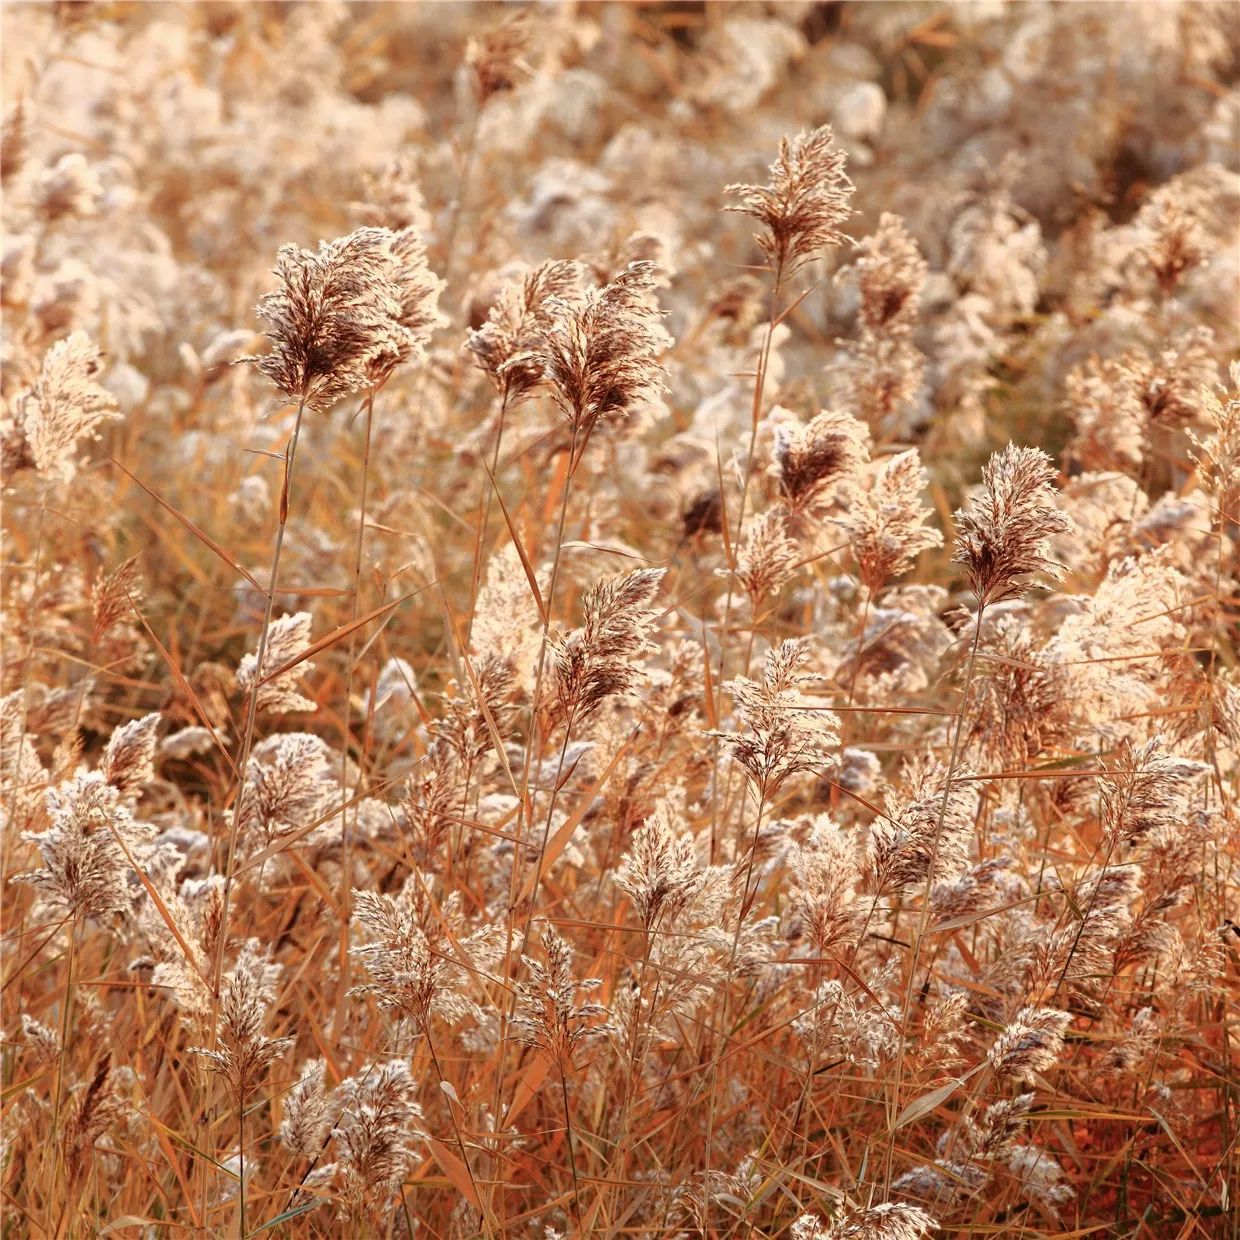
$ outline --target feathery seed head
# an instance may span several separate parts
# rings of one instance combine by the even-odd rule
[[[605,579],[590,587],[583,599],[583,626],[553,640],[554,649],[552,703],[558,717],[579,722],[589,717],[609,696],[630,691],[638,681],[642,672],[635,659],[648,648],[648,635],[658,615],[650,606],[666,569],[644,569]]]
[[[911,449],[885,460],[868,490],[854,492],[842,524],[849,536],[860,579],[873,596],[891,580],[909,571],[921,551],[943,545],[941,532],[924,524],[933,512],[921,504],[921,496],[929,480],[916,449]]]
[[[642,827],[634,832],[630,846],[621,861],[616,878],[617,885],[630,896],[646,929],[650,931],[662,917],[672,921],[700,889],[706,878],[697,865],[691,834],[675,830],[672,807],[662,801]]]
[[[333,1100],[340,1114],[332,1133],[339,1161],[330,1168],[338,1182],[339,1205],[342,1215],[355,1220],[382,1217],[398,1192],[423,1135],[418,1126],[422,1112],[416,1101],[417,1087],[406,1062],[395,1060],[372,1066],[341,1083]]]
[[[529,72],[522,59],[531,44],[533,36],[532,24],[526,12],[518,10],[477,37],[470,37],[465,50],[465,63],[472,76],[475,98],[480,108],[494,95],[512,90],[523,72]]]
[[[851,942],[855,936],[857,923],[856,888],[860,876],[854,842],[850,834],[840,829],[824,814],[815,818],[806,843],[792,847],[788,863],[792,883],[789,895],[790,908],[818,955],[826,955]]]
[[[1055,505],[1055,471],[1048,455],[1039,449],[1009,446],[993,455],[983,470],[983,490],[957,512],[957,547],[953,560],[964,565],[970,586],[982,607],[1022,595],[1030,575],[1041,575],[1058,581],[1064,574],[1064,567],[1051,557],[1051,539],[1071,531],[1071,522]]]
[[[939,1226],[934,1218],[918,1207],[900,1203],[883,1203],[869,1208],[855,1208],[846,1204],[842,1205],[838,1216],[825,1226],[816,1216],[804,1214],[793,1223],[790,1233],[794,1240],[918,1240]]]
[[[660,357],[668,340],[658,324],[660,314],[652,298],[657,268],[651,261],[634,261],[610,282],[586,293],[580,301],[550,294],[545,300],[549,322],[534,348],[525,354],[517,354],[507,366],[537,366],[554,399],[563,412],[576,439],[587,439],[597,423],[623,420],[634,405],[662,389]]]
[[[0,423],[0,447],[5,473],[30,467],[65,484],[72,480],[77,468],[76,445],[80,439],[97,437],[97,428],[103,420],[120,417],[114,396],[97,382],[103,364],[98,349],[83,332],[76,332],[52,346],[43,359],[38,376],[30,388],[16,397],[14,418],[8,424]]]
[[[860,320],[868,332],[892,334],[909,332],[916,324],[928,268],[915,242],[898,215],[882,213],[877,232],[860,243],[861,256],[855,264],[861,297]]]
[[[831,127],[825,125],[812,132],[781,139],[778,156],[771,166],[769,186],[737,184],[727,186],[724,192],[741,200],[724,208],[751,216],[764,227],[755,238],[771,264],[786,279],[828,246],[839,245],[848,239],[838,228],[853,214],[850,203],[854,188],[844,171],[846,155],[835,143]]]
[[[517,1013],[512,1022],[518,1040],[541,1051],[560,1067],[570,1067],[576,1049],[589,1040],[605,1036],[610,1032],[607,1006],[596,1002],[575,1003],[577,993],[591,993],[601,985],[598,979],[576,980],[572,968],[573,948],[548,924],[541,937],[546,964],[523,955],[522,960],[529,972],[528,978],[518,982]]]
[[[309,647],[312,617],[309,612],[299,612],[274,619],[269,627],[261,672],[258,667],[258,654],[245,654],[238,667],[236,677],[237,688],[244,694],[257,690],[257,708],[277,713],[315,710],[315,702],[298,691],[299,670],[293,667],[265,681],[263,677],[271,674]]]
[[[1029,1080],[1053,1066],[1063,1049],[1064,1034],[1072,1019],[1071,1013],[1054,1009],[1025,1007],[1021,1009],[990,1049],[988,1058],[998,1080],[1015,1079],[1019,1081]]]
[[[279,968],[270,964],[266,953],[255,940],[249,940],[241,947],[235,967],[223,982],[219,1005],[220,1032],[218,1049],[191,1047],[191,1052],[205,1059],[210,1070],[222,1076],[233,1095],[242,1103],[258,1086],[266,1069],[296,1041],[292,1037],[268,1038],[262,1032],[274,994],[274,987]]]
[[[530,395],[543,379],[542,345],[556,313],[579,300],[579,265],[570,261],[546,261],[528,273],[520,285],[505,287],[488,312],[485,324],[469,333],[465,346],[502,396],[515,403]]]
[[[811,511],[823,502],[832,488],[851,477],[869,458],[869,429],[850,414],[824,410],[805,425],[782,424],[777,427],[773,460],[770,471],[777,481],[793,516]]]
[[[325,1088],[326,1064],[322,1058],[306,1062],[297,1081],[284,1099],[284,1115],[278,1133],[279,1140],[294,1156],[313,1159],[319,1156],[328,1138],[335,1119],[335,1110]]]
[[[927,881],[948,882],[959,876],[967,866],[979,801],[976,785],[966,779],[971,773],[966,767],[958,766],[948,784],[947,770],[937,762],[919,778],[909,779],[922,791],[903,806],[890,794],[887,799],[887,813],[875,820],[870,829],[869,862],[871,880],[876,891],[889,892]]]
[[[747,524],[744,537],[736,554],[735,577],[748,597],[755,616],[764,601],[778,593],[795,573],[799,557],[797,548],[788,535],[790,513],[781,505],[774,505]],[[720,568],[719,575],[728,575],[730,569]]]
[[[324,411],[345,395],[381,382],[396,364],[420,353],[438,317],[435,308],[441,283],[427,270],[424,250],[413,228],[394,234],[389,229],[365,227],[335,241],[321,243],[317,253],[286,244],[278,252],[275,271],[281,286],[259,300],[257,313],[268,322],[272,349],[262,357],[241,359],[252,362],[288,400],[305,402],[310,409]]]
[[[155,835],[155,828],[137,822],[122,802],[121,791],[108,782],[102,772],[80,774],[68,782],[46,790],[44,797],[51,825],[40,833],[24,833],[22,838],[38,847],[44,867],[15,878],[35,885],[52,904],[73,916],[87,917],[129,911],[138,890],[128,882],[132,867],[126,851],[131,855]]]
[[[809,654],[808,644],[800,638],[782,642],[766,655],[762,684],[740,676],[723,685],[732,698],[737,719],[744,731],[711,730],[706,734],[717,738],[746,771],[757,794],[770,798],[786,779],[795,773],[813,770],[825,761],[828,750],[839,743],[839,721],[835,714],[802,695],[798,686],[811,678],[799,670]]]
[[[107,782],[118,789],[124,797],[135,795],[154,777],[154,760],[160,714],[156,712],[121,726],[112,733],[102,759],[100,769]]]

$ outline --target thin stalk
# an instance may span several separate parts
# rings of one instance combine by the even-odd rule
[[[263,622],[259,640],[254,682],[248,701],[242,743],[237,764],[238,788],[227,846],[222,894],[219,935],[213,964],[209,1046],[214,1049],[218,1034],[219,1002],[224,959],[228,937],[227,931],[237,845],[239,837],[247,785],[246,772],[253,745],[258,701],[278,583],[279,571],[288,517],[291,487],[297,447],[308,393],[304,391],[298,405],[293,429],[286,449],[282,484],[278,510],[278,527],[274,545]],[[206,1218],[208,1182],[207,1160],[202,1160],[203,1170],[202,1199],[202,1217]],[[209,1098],[204,1115],[209,1114],[214,1100]]]
[[[450,288],[456,254],[456,242],[473,171],[482,105],[476,101],[466,140],[465,155],[453,207],[451,220],[445,240],[444,269],[444,283]]]
[[[967,664],[961,701],[956,716],[953,738],[936,827],[935,838],[923,891],[917,929],[913,937],[903,1008],[903,1019],[907,1021],[911,1010],[920,948],[928,923],[932,880],[952,787],[952,781],[958,761],[986,605],[984,600],[979,599],[974,635]],[[902,1040],[896,1060],[893,1088],[893,1106],[898,1108],[906,1038]],[[889,1190],[896,1133],[893,1129],[887,1142],[884,1171],[884,1190]]]
[[[855,691],[860,669],[864,642],[864,638],[873,601],[873,592],[866,586],[864,603],[857,635],[857,654],[849,684],[845,707],[852,707],[855,695]]]
[[[70,930],[64,997],[63,1003],[53,1111],[53,1133],[52,1146],[55,1156],[56,1178],[59,1178],[64,1153],[60,1140],[60,1121],[66,1058],[68,1054],[68,1041],[71,1011],[75,992],[75,970],[81,919],[75,914],[72,919]]]
[[[243,1098],[240,1089],[238,1095],[237,1113],[238,1131],[238,1162],[239,1176],[238,1195],[239,1225],[239,1236],[244,1238],[247,1234],[246,1219],[245,1182],[245,1134],[244,1119],[245,1111]]]
[[[865,599],[857,632],[855,661],[849,681],[845,705],[845,711],[852,706],[862,661],[865,634],[873,601],[873,591],[867,586],[865,590]],[[836,811],[839,799],[839,788],[834,784],[831,791],[831,811]],[[849,721],[847,717],[843,720],[843,727],[847,730]]]
[[[756,439],[763,403],[765,383],[774,330],[778,317],[778,302],[784,276],[782,261],[775,269],[771,295],[771,309],[757,363],[751,409],[751,433],[735,531],[731,545],[731,568],[735,570],[736,549],[740,544],[756,446]],[[720,638],[719,664],[716,679],[716,715],[726,667],[727,647],[735,589],[735,571],[729,574]],[[717,780],[721,742],[716,738],[712,749],[712,792],[711,863],[715,858],[715,844],[718,828],[718,806]],[[724,805],[730,799],[731,777],[730,771]]]
[[[624,1090],[619,1131],[611,1165],[615,1168],[614,1178],[618,1185],[624,1183],[631,1152],[629,1137],[632,1110],[640,1064],[639,1050],[643,1043],[641,1015],[641,997],[645,992],[646,979],[656,931],[652,925],[645,929],[645,944],[640,967],[630,1031],[630,1053],[624,1078]],[[648,1020],[653,1021],[658,997],[659,981],[657,976],[649,1010]],[[609,1170],[608,1178],[612,1178]]]
[[[543,626],[533,694],[531,699],[530,720],[527,734],[528,740],[523,765],[522,792],[526,802],[532,810],[529,794],[529,778],[534,747],[532,742],[537,720],[537,713],[549,642],[549,635],[562,552],[562,547],[573,474],[573,463],[576,453],[577,433],[575,428],[557,525],[551,573],[546,602],[546,619]],[[514,903],[520,850],[515,850],[514,855],[509,904]]]
[[[853,943],[844,973],[853,971],[861,946],[865,940],[883,894],[881,890],[876,892],[871,902],[861,929]],[[807,1100],[815,1072],[811,1061],[804,1080],[803,1086],[789,1131],[788,1154],[796,1137],[804,1107]],[[840,1095],[838,1091],[832,1098],[832,1110],[826,1121],[826,1128],[830,1127]],[[803,1162],[808,1161],[808,1128],[802,1138],[803,1150]],[[840,1002],[838,998],[833,1005],[828,1019],[833,1021]],[[811,994],[815,993],[818,973],[815,965],[815,976]]]
[[[578,1176],[573,1139],[573,1132],[569,1104],[566,1075],[563,1060],[559,1064],[563,1098],[563,1110],[566,1127],[566,1135],[573,1186],[573,1208],[579,1234],[582,1228]]]
[[[283,479],[278,512],[278,527],[274,546],[263,622],[258,646],[254,684],[248,700],[243,740],[237,765],[239,784],[227,848],[222,896],[221,926],[225,928],[221,933],[214,964],[213,987],[217,998],[221,979],[229,906],[233,882],[233,871],[246,790],[245,774],[253,744],[258,701],[273,612],[288,516],[290,493],[297,446],[303,419],[306,400],[304,394],[298,406],[293,430],[286,449]],[[218,1001],[213,1001],[212,1024],[212,1042],[218,1015]]]
[[[492,452],[490,476],[482,485],[484,490],[483,509],[475,541],[473,575],[471,583],[470,607],[466,633],[467,644],[471,636],[482,571],[482,558],[494,496],[494,486],[490,481],[498,477],[500,451],[509,399],[509,384],[505,382],[498,413],[498,423]]]
[[[543,876],[543,863],[550,832],[564,764],[575,718],[575,711],[566,722],[555,776],[552,782],[552,787],[542,837],[539,848],[534,880],[523,930],[523,942],[527,942],[539,890]]]
[[[342,863],[340,895],[339,983],[334,1024],[337,1038],[342,1033],[345,1016],[345,999],[349,989],[350,976],[349,931],[353,880],[352,861],[352,836],[348,810],[351,798],[348,781],[348,766],[352,699],[358,631],[355,626],[349,636],[340,779],[342,801],[341,810]],[[359,516],[355,546],[350,624],[355,624],[360,614],[360,596],[367,509],[374,401],[374,389],[368,392],[365,404],[365,433]],[[362,776],[361,760],[364,755],[359,752],[359,787]]]
[[[42,601],[44,544],[51,486],[51,480],[44,478],[35,541],[33,572],[34,576],[27,621],[28,636],[22,687],[22,714],[15,752],[19,752],[24,745],[27,734],[26,722],[30,707],[30,689],[37,635],[39,631],[36,619]],[[18,821],[17,805],[21,792],[20,782],[13,779],[9,812],[9,822]],[[0,837],[0,866],[8,874],[8,860],[11,832],[4,832]]]
[[[774,330],[779,318],[779,300],[784,277],[782,264],[775,269],[771,298],[771,310],[767,322],[757,367],[751,411],[751,432],[733,546],[739,545],[752,473],[757,434],[761,418],[766,376],[768,368]]]
[[[573,461],[576,455],[578,430],[575,425],[556,531],[551,573],[545,605],[546,611],[531,702],[523,767],[521,793],[524,801],[520,818],[524,820],[528,809],[532,812],[532,803],[529,793],[529,781],[538,708],[561,558],[573,472]],[[495,1074],[492,1113],[498,1124],[503,1080],[503,1065],[507,1027],[515,1000],[515,990],[508,985],[510,979],[517,886],[522,849],[514,844],[506,918],[506,938],[501,979],[506,998],[500,1009],[499,1048],[499,1064]]]
[[[448,1099],[448,1109],[458,1147],[470,1182],[477,1195],[477,1184],[458,1121],[452,1107],[452,1097],[443,1089],[445,1078],[429,1030],[424,1028],[427,1047],[442,1091]],[[489,1210],[483,1210],[483,1227],[488,1236],[493,1235]],[[480,1194],[477,1198],[482,1201]]]
[[[730,989],[740,939],[746,917],[756,891],[751,895],[750,886],[761,825],[767,802],[767,782],[764,778],[759,789],[758,806],[742,888],[742,898],[724,979],[719,1034],[716,1040],[709,1070],[706,1076],[707,1104],[704,1157],[704,1174],[708,1184],[711,1167],[711,1149],[713,1138],[717,1071],[722,1055],[724,1043],[728,1040],[728,1028]]]

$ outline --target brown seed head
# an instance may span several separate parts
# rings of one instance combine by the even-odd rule
[[[586,439],[598,423],[623,419],[633,405],[662,389],[659,359],[667,338],[657,325],[660,315],[651,298],[657,268],[648,261],[633,262],[610,283],[588,293],[580,302],[551,296],[546,301],[550,322],[539,344],[528,354],[518,354],[509,365],[538,364],[556,402],[563,411],[576,437]]]
[[[1055,505],[1055,471],[1048,455],[1039,449],[1009,446],[993,456],[983,470],[983,490],[957,512],[957,547],[953,560],[965,566],[969,583],[982,607],[1021,595],[1028,586],[1027,577],[1038,574],[1058,581],[1066,571],[1051,555],[1051,538],[1071,532],[1071,522]]]
[[[517,11],[479,36],[468,41],[465,53],[465,63],[472,75],[476,100],[481,108],[495,94],[513,90],[523,72],[529,72],[522,58],[532,42],[533,33],[528,13]]]
[[[781,140],[778,157],[770,168],[770,184],[766,187],[744,184],[727,185],[725,193],[739,197],[740,202],[726,206],[725,210],[748,214],[764,227],[755,237],[774,269],[786,279],[828,246],[841,244],[848,239],[838,228],[852,213],[850,203],[854,188],[844,171],[846,156],[835,144],[831,128],[825,125],[812,132]]]

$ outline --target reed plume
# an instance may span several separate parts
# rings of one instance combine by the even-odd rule
[[[609,283],[586,293],[580,301],[549,294],[544,302],[550,323],[528,355],[518,354],[507,366],[534,364],[541,369],[543,380],[566,420],[579,452],[598,424],[623,420],[634,405],[655,395],[662,388],[660,358],[667,340],[658,325],[659,313],[652,300],[657,268],[651,261],[633,261]]]
[[[335,241],[321,243],[316,253],[290,245],[280,247],[274,271],[280,286],[260,299],[256,313],[269,324],[270,352],[249,359],[285,398],[317,411],[326,410],[347,394],[372,385],[376,371],[386,369],[390,358],[404,356],[421,347],[416,332],[404,323],[408,315],[418,324],[428,317],[422,303],[431,296],[429,283],[419,264],[419,251],[406,229],[403,255],[396,254],[396,237],[387,229],[365,227]],[[421,303],[413,290],[421,290]],[[406,294],[414,297],[406,306]]]
[[[777,159],[771,164],[769,185],[735,184],[727,186],[724,192],[740,200],[726,206],[725,210],[747,214],[763,227],[754,237],[773,268],[788,278],[826,247],[840,244],[848,239],[838,228],[852,215],[851,202],[854,187],[844,171],[846,155],[835,143],[831,126],[822,126],[812,132],[781,139]]]
[[[1066,571],[1051,555],[1051,540],[1072,530],[1068,518],[1055,506],[1054,470],[1049,457],[1039,449],[1009,446],[993,456],[983,470],[982,492],[956,513],[957,541],[954,561],[963,565],[970,586],[982,607],[1021,596],[1034,575],[1058,581]]]

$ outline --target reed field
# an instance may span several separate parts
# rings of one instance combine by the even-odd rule
[[[1240,6],[1230,2],[393,2],[60,0],[3,5],[2,635],[0,653],[0,1237],[812,1240],[1240,1239]]]

